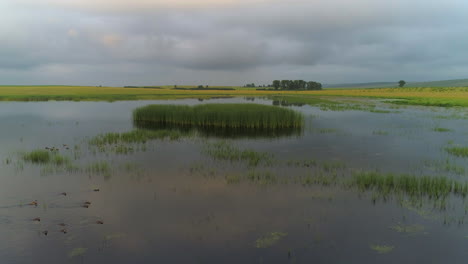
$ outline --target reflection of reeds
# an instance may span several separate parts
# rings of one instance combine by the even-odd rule
[[[252,104],[206,104],[204,105],[191,106],[169,105],[151,105],[139,108],[134,111],[133,116],[135,124],[140,127],[149,126],[168,126],[172,125],[184,127],[209,128],[251,129],[270,129],[299,128],[303,128],[303,115],[290,109],[280,108],[271,106]]]

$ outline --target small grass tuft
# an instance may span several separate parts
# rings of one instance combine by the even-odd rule
[[[26,153],[22,156],[23,160],[29,162],[33,163],[42,164],[48,163],[51,159],[51,155],[52,156],[50,152],[46,150],[35,150],[28,153]]]

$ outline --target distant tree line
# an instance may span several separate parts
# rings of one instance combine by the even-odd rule
[[[322,84],[318,82],[310,81],[307,82],[303,80],[274,80],[272,84],[272,87],[277,90],[279,89],[284,90],[321,90],[322,88]]]

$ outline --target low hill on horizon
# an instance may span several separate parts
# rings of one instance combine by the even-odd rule
[[[405,86],[410,87],[468,87],[468,79],[455,79],[451,80],[441,80],[437,81],[419,82],[412,82],[408,81]],[[371,82],[367,83],[355,83],[333,84],[324,84],[323,87],[326,88],[381,88],[394,87],[398,87],[398,82]]]

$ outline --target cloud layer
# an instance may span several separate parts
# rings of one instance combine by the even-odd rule
[[[179,0],[175,1],[85,0],[9,0],[0,4],[0,59],[0,79],[2,83],[21,84],[51,84],[56,83],[89,85],[164,84],[225,84],[238,85],[250,82],[266,83],[273,79],[305,79],[331,83],[400,80],[421,80],[465,78],[468,38],[466,30],[468,5],[461,1],[423,1],[327,0],[309,1],[302,0],[282,1],[272,0],[246,1],[223,0],[211,1]]]

